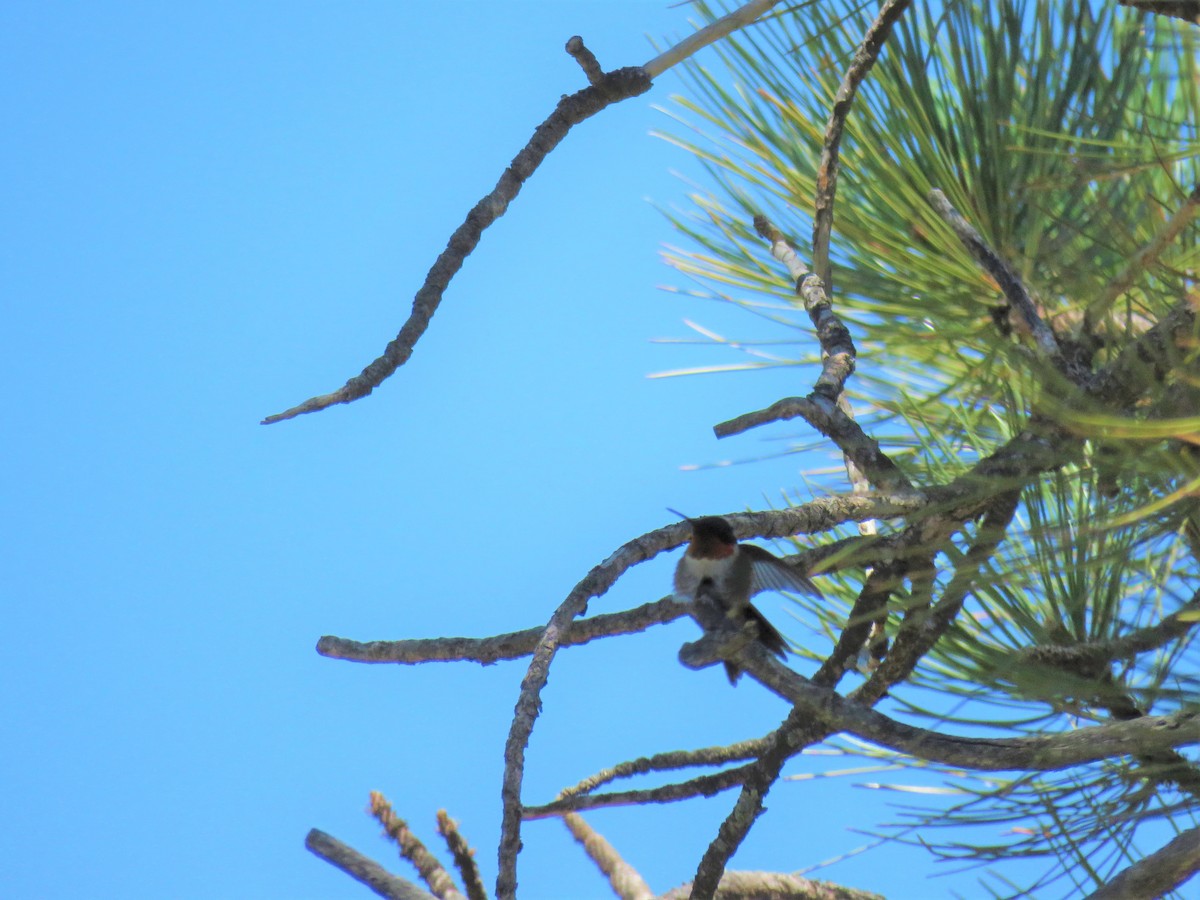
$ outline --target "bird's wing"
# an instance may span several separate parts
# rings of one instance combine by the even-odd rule
[[[822,596],[821,592],[802,570],[787,565],[765,549],[752,545],[742,543],[740,548],[748,554],[752,564],[753,577],[751,594],[768,590],[802,592],[818,597]]]

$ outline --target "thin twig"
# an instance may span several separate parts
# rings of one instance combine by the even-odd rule
[[[974,540],[931,613],[912,617],[900,629],[888,657],[864,684],[851,695],[858,702],[872,704],[885,695],[892,686],[908,678],[917,664],[951,625],[974,585],[982,568],[992,556],[1004,538],[1015,514],[1020,497],[1019,491],[1011,490],[996,497],[982,519]]]
[[[546,627],[539,627],[483,638],[459,637],[362,642],[327,635],[319,639],[316,652],[326,657],[357,662],[414,664],[447,661],[468,661],[489,665],[499,661],[516,659],[532,654]],[[601,637],[642,632],[654,625],[669,623],[687,614],[686,605],[668,595],[658,601],[619,613],[605,614],[573,621],[559,646],[580,646]]]
[[[560,792],[557,798],[564,799],[590,793],[599,787],[618,779],[644,774],[654,771],[668,771],[697,766],[717,766],[758,756],[766,746],[762,739],[753,739],[729,745],[716,746],[692,750],[666,752],[621,763],[601,771]]]
[[[582,37],[575,35],[568,40],[565,48],[568,54],[572,56],[581,67],[590,84],[595,85],[599,84],[603,78],[604,73],[597,59],[590,49],[585,46]]]
[[[1156,852],[1141,859],[1127,868],[1106,885],[1088,896],[1087,900],[1124,900],[1128,898],[1146,898],[1163,896],[1200,871],[1200,828],[1193,828],[1182,833]]]
[[[456,867],[460,873],[467,896],[470,900],[488,900],[487,893],[475,857],[475,853],[461,833],[457,822],[449,816],[445,810],[438,810],[437,815],[438,831],[443,837],[453,857]]]
[[[701,29],[640,67],[627,67],[596,75],[591,64],[596,61],[578,38],[579,53],[572,37],[566,48],[580,63],[590,81],[589,87],[568,96],[564,95],[548,118],[536,129],[533,137],[508,166],[491,192],[476,204],[450,238],[446,249],[438,256],[414,298],[411,315],[381,355],[337,391],[313,397],[289,410],[263,418],[262,424],[271,424],[365,397],[408,360],[441,302],[447,287],[481,239],[482,232],[505,212],[523,185],[572,127],[609,106],[648,91],[654,78],[711,43],[756,20],[779,0],[754,0]]]
[[[744,414],[714,427],[715,434],[720,438],[740,433],[760,425],[799,417],[833,442],[843,454],[861,473],[866,482],[877,489],[888,491],[904,491],[912,489],[912,485],[904,474],[882,450],[877,442],[863,431],[860,425],[834,402],[814,392],[808,396],[785,398],[762,410]]]
[[[811,678],[815,684],[831,688],[835,687],[867,641],[874,623],[878,621],[881,611],[885,617],[888,600],[901,582],[905,568],[903,563],[893,561],[873,568],[867,577],[847,619],[847,623],[833,650]]]
[[[626,863],[610,842],[594,829],[578,814],[568,813],[563,818],[563,822],[576,840],[581,844],[588,855],[606,877],[614,892],[620,900],[652,900],[654,893],[636,870]]]
[[[829,260],[833,215],[839,165],[840,140],[858,87],[878,58],[894,24],[909,5],[909,0],[887,0],[864,36],[836,94],[827,125],[816,181],[813,233],[813,265],[816,275],[828,290],[832,292],[832,272]]]
[[[380,792],[372,791],[370,795],[370,811],[383,827],[386,833],[396,844],[402,857],[411,862],[431,890],[441,900],[463,900],[463,896],[458,890],[449,874],[438,860],[410,830],[405,820],[396,815],[389,802]]]
[[[785,762],[800,747],[810,745],[822,739],[829,733],[826,727],[814,721],[808,711],[795,706],[782,724],[770,735],[768,748],[754,765],[750,766],[737,801],[719,828],[716,836],[705,850],[694,877],[690,897],[694,900],[712,900],[729,860],[744,840],[754,822],[762,812],[766,794],[776,781]],[[752,651],[764,650],[761,645],[755,644],[739,658],[744,658]]]
[[[436,900],[433,896],[412,883],[386,871],[382,866],[333,837],[317,829],[311,829],[306,837],[305,846],[312,853],[364,884],[380,896],[392,900]]]
[[[314,397],[297,406],[264,419],[262,424],[270,424],[324,409],[335,404],[348,403],[368,395],[410,357],[416,343],[426,330],[451,280],[477,245],[485,229],[504,213],[528,179],[552,150],[564,139],[571,128],[616,102],[645,93],[651,86],[651,80],[644,70],[635,67],[606,72],[602,81],[561,99],[552,113],[536,130],[532,139],[517,155],[501,176],[494,189],[476,204],[452,235],[445,250],[438,256],[413,300],[412,312],[395,339],[388,344],[383,354],[337,391]]]
[[[684,782],[674,783],[646,789],[562,797],[545,805],[524,807],[523,814],[525,821],[596,809],[623,806],[669,803],[700,797],[711,797],[718,793],[742,784],[752,765],[744,765],[712,774],[697,777]]]
[[[978,264],[999,286],[1011,309],[1015,312],[1017,325],[1033,338],[1039,353],[1046,359],[1062,365],[1062,354],[1057,339],[1049,327],[1042,321],[1035,304],[1017,273],[990,247],[978,232],[953,206],[941,190],[933,189],[929,195],[930,203],[952,230]]]

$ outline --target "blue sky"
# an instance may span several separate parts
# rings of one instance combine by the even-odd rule
[[[651,342],[688,333],[685,317],[736,337],[773,336],[760,321],[657,289],[682,281],[659,260],[660,246],[678,240],[657,207],[681,203],[688,190],[672,171],[703,177],[682,152],[651,136],[677,80],[665,75],[650,94],[610,109],[570,134],[468,261],[409,364],[366,400],[266,428],[258,420],[344,383],[394,336],[431,261],[560,95],[582,87],[583,76],[561,45],[578,32],[608,68],[651,58],[647,37],[685,33],[688,11],[650,2],[54,4],[9,1],[0,8],[0,86],[6,135],[0,143],[0,273],[8,319],[1,335],[6,398],[2,590],[8,633],[0,700],[9,729],[0,784],[9,811],[0,836],[0,894],[7,897],[364,897],[366,890],[302,849],[306,830],[318,826],[411,878],[364,810],[369,790],[381,790],[431,847],[437,808],[457,818],[493,883],[503,744],[524,665],[363,666],[319,658],[313,647],[323,633],[365,640],[495,633],[543,623],[578,579],[626,539],[669,522],[668,504],[697,515],[779,503],[781,490],[804,490],[800,470],[833,457],[780,457],[745,466],[703,466],[773,453],[803,429],[780,426],[718,444],[712,424],[808,389],[814,373],[799,368],[651,381],[649,372],[741,360],[729,351]],[[719,669],[687,673],[674,656],[696,627],[684,621],[650,634],[567,652],[556,661],[528,758],[525,798],[536,803],[598,769],[635,756],[760,736],[785,716],[780,703],[749,682],[731,690]],[[734,867],[798,870],[862,845],[851,829],[894,817],[878,795],[835,780],[780,786]],[[660,891],[687,880],[735,795],[588,817]],[[558,822],[527,824],[520,873],[522,898],[609,897],[608,889]],[[974,877],[926,882],[927,858],[887,851],[822,870],[819,876],[910,898],[970,888]],[[635,570],[590,611],[620,610],[667,594],[674,557]],[[762,606],[788,631],[786,601],[766,597]]]

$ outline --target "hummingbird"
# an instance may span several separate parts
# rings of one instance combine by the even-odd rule
[[[786,590],[802,592],[821,597],[821,592],[805,573],[789,566],[762,547],[738,542],[730,523],[722,517],[712,516],[693,519],[682,515],[692,527],[692,536],[684,556],[679,560],[674,577],[675,594],[682,601],[691,602],[704,581],[710,583],[713,596],[720,602],[728,617],[739,626],[748,621],[755,623],[759,642],[782,658],[786,655],[786,640],[749,601],[751,596],[766,590]],[[736,684],[742,670],[727,660],[724,665],[731,684]]]

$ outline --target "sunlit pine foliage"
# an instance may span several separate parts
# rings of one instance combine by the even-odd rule
[[[1021,277],[1054,329],[1098,369],[1196,289],[1200,230],[1186,215],[1200,172],[1200,82],[1195,27],[1104,3],[1005,2],[916,4],[904,15],[855,100],[843,140],[833,236],[832,302],[856,337],[860,366],[848,389],[861,421],[918,485],[944,484],[1040,417],[1087,439],[1083,450],[1028,488],[1006,540],[978,574],[958,621],[889,702],[928,725],[981,734],[1044,733],[1144,713],[1164,714],[1195,702],[1200,667],[1190,634],[1116,664],[1070,674],[1030,662],[1031,648],[1117,641],[1185,607],[1199,588],[1200,370],[1193,351],[1183,351],[1166,386],[1151,385],[1129,409],[1099,408],[1038,362],[1025,344],[997,327],[998,287],[974,262],[926,199],[937,187]],[[667,256],[692,289],[774,319],[784,341],[814,339],[783,271],[753,231],[752,217],[764,213],[808,255],[818,161],[833,95],[876,9],[844,1],[797,4],[718,45],[709,65],[689,65],[686,96],[674,98],[664,135],[701,160],[709,178],[672,217],[686,247]],[[1200,789],[1194,754],[1170,760],[1126,759],[1049,775],[975,778],[956,772],[950,801],[904,809],[901,821],[875,830],[965,864],[992,864],[1019,856],[1046,860],[1036,883],[1007,882],[1002,865],[989,870],[987,885],[997,895],[1069,895],[1104,881],[1193,821]],[[862,572],[846,574],[831,598],[801,607],[806,652],[821,658],[840,630]],[[935,575],[895,599],[892,621],[944,591],[971,538],[969,531],[940,546]],[[806,393],[816,371],[813,355],[793,360],[798,394]],[[809,489],[846,490],[836,474],[812,474]],[[856,745],[847,752],[887,755]]]

